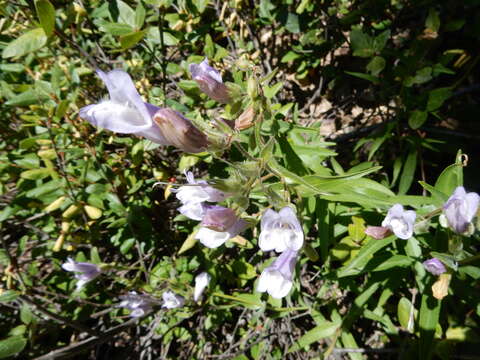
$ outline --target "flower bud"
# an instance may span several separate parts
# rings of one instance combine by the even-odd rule
[[[249,97],[253,100],[258,96],[258,88],[257,83],[254,78],[249,78],[247,82],[247,93]]]
[[[208,273],[204,272],[201,273],[195,277],[195,282],[194,295],[193,297],[195,302],[199,300],[201,296],[204,291],[208,286],[209,282],[211,281],[211,277]]]
[[[209,66],[208,59],[206,59],[199,64],[190,64],[189,69],[191,73],[192,78],[196,81],[202,91],[206,94],[211,98],[221,103],[226,103],[230,102],[229,90],[223,82],[222,78],[219,72],[213,68]]]
[[[249,106],[235,121],[235,129],[238,130],[244,130],[249,128],[254,125],[255,115],[256,115],[253,106]]]
[[[186,152],[195,153],[205,151],[209,143],[207,137],[194,126],[191,122],[178,112],[168,108],[162,108],[157,111],[153,117],[154,121],[161,131],[168,143]]]

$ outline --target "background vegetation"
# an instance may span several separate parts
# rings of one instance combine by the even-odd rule
[[[371,358],[478,359],[480,301],[479,232],[461,239],[433,222],[406,242],[392,237],[377,241],[363,234],[366,224],[379,226],[388,208],[396,202],[413,208],[423,217],[442,205],[456,186],[464,184],[469,191],[478,191],[479,92],[480,4],[475,0],[442,2],[426,0],[421,1],[205,0],[85,1],[0,1],[0,179],[0,233],[2,244],[0,251],[0,358],[159,359],[228,359]],[[257,246],[258,229],[249,229],[240,241],[212,251],[191,240],[195,224],[178,215],[178,203],[167,185],[153,186],[157,182],[184,183],[183,171],[190,168],[198,177],[225,178],[232,174],[225,161],[242,161],[242,154],[234,147],[224,154],[185,154],[140,138],[99,131],[78,117],[78,109],[108,94],[94,71],[121,68],[129,72],[145,101],[173,108],[193,119],[234,118],[250,104],[247,96],[238,109],[220,106],[202,94],[188,73],[188,65],[205,57],[245,94],[248,80],[257,78],[265,112],[260,136],[276,139],[270,152],[279,166],[264,187],[253,188],[248,209],[253,219],[286,187],[304,228],[307,244],[297,265],[294,289],[283,302],[253,291],[264,260]],[[169,311],[159,310],[140,320],[129,319],[128,312],[116,307],[120,297],[132,289],[157,296],[170,287],[188,299],[185,308]],[[453,271],[449,295],[442,300],[433,299],[430,288],[436,278],[426,273],[421,264],[434,251],[461,265]],[[100,277],[74,296],[75,280],[59,266],[69,257],[109,266],[108,275]],[[206,270],[214,277],[202,304],[190,301],[194,275]],[[252,155],[265,157],[249,129],[237,139]]]

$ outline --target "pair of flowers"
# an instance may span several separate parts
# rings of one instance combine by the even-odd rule
[[[179,209],[179,212],[193,220],[201,221],[201,226],[195,236],[204,246],[211,248],[216,248],[222,245],[229,239],[241,233],[247,226],[247,222],[239,218],[232,209],[217,205],[210,204],[225,200],[229,195],[211,186],[204,180],[195,180],[192,172],[187,172],[186,177],[188,184],[183,186],[176,190],[176,198],[181,201],[182,205]]]
[[[136,293],[134,290],[120,297],[121,301],[118,305],[118,307],[128,308],[131,317],[141,317],[152,311],[154,306],[158,304],[158,300],[148,295]],[[166,290],[162,295],[163,302],[161,306],[162,308],[171,309],[182,307],[185,302],[184,298],[170,290]],[[195,286],[193,298],[195,302],[199,300],[202,294],[208,285],[211,279],[210,274],[203,272],[195,277]]]
[[[443,213],[440,218],[440,222],[450,227],[457,233],[463,234],[470,231],[472,221],[478,210],[480,201],[480,196],[475,192],[466,193],[464,186],[459,186],[454,191],[442,208]],[[413,235],[416,213],[412,210],[405,210],[401,204],[396,204],[391,207],[382,223],[381,227],[370,226],[366,228],[366,233],[376,239],[382,239],[392,232],[400,239],[408,239]]]
[[[301,225],[292,208],[287,206],[281,209],[278,213],[270,209],[265,212],[261,221],[261,232],[259,238],[259,246],[262,251],[269,251],[274,250],[281,254],[272,264],[263,270],[260,276],[256,290],[259,292],[266,292],[274,298],[279,299],[285,297],[290,291],[293,285],[293,275],[299,251],[303,245],[304,239],[304,235]]]
[[[140,135],[158,144],[174,146],[186,152],[195,153],[205,151],[210,143],[205,134],[198,130],[191,122],[180,113],[168,108],[161,108],[143,101],[128,73],[119,69],[106,73],[97,69],[97,74],[107,87],[110,98],[95,104],[89,105],[80,109],[80,117],[95,126],[101,127],[119,133]],[[217,71],[208,65],[208,60],[206,59],[200,64],[190,64],[190,70],[192,77],[198,84],[201,90],[215,100],[225,103],[230,101],[228,89],[223,83],[221,76]]]
[[[159,304],[159,300],[144,294],[139,294],[134,291],[130,291],[127,295],[120,296],[121,301],[117,306],[129,309],[131,317],[141,317],[151,311],[154,306]],[[100,267],[94,264],[86,262],[77,262],[70,258],[68,258],[66,263],[62,264],[63,269],[70,272],[74,272],[77,280],[76,289],[81,289],[85,284],[94,279],[102,273]],[[167,290],[162,295],[161,308],[172,309],[184,306],[185,299],[171,290]],[[195,302],[199,300],[202,294],[208,285],[211,279],[210,274],[203,272],[195,277],[195,285],[193,298]]]

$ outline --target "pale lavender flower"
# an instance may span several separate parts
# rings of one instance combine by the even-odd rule
[[[466,232],[473,218],[476,214],[478,210],[480,200],[480,196],[474,192],[466,193],[466,192],[463,186],[458,186],[442,208],[449,224],[455,232],[460,233]]]
[[[241,219],[236,218],[235,222],[228,228],[224,231],[215,231],[210,228],[206,227],[201,227],[197,232],[194,239],[197,239],[205,246],[209,248],[216,248],[220,246],[225,243],[229,239],[234,237],[241,233],[248,226],[247,222]]]
[[[443,263],[440,260],[436,258],[432,258],[423,262],[423,265],[426,271],[427,271],[434,275],[439,275],[446,272],[447,270]]]
[[[223,192],[211,186],[204,180],[195,180],[193,174],[190,172],[186,172],[186,178],[189,185],[181,186],[179,189],[175,190],[177,199],[181,201],[183,205],[179,208],[179,212],[188,217],[194,220],[202,220],[206,209],[203,205],[204,202],[216,202],[224,200],[228,195]]]
[[[230,101],[230,97],[228,89],[223,82],[222,78],[219,72],[210,66],[209,66],[207,58],[199,64],[190,64],[189,68],[191,73],[192,78],[196,81],[202,91],[206,94],[211,98],[221,103],[227,103]]]
[[[72,258],[68,258],[66,263],[62,264],[62,268],[67,271],[75,273],[74,277],[78,280],[76,286],[77,290],[81,289],[85,284],[94,279],[98,276],[101,272],[100,268],[96,265],[91,263],[85,262],[75,262]]]
[[[278,213],[273,210],[269,209],[263,214],[261,221],[261,232],[259,238],[259,247],[264,251],[274,250],[280,253],[287,249],[291,249],[297,251],[303,246],[304,238],[303,230],[297,217],[293,209],[287,206],[281,209]]]
[[[161,108],[153,115],[153,120],[159,128],[162,133],[169,144],[174,146],[186,152],[193,153],[201,152],[206,150],[209,144],[209,142],[205,134],[200,131],[193,125],[191,121],[178,112],[168,108]]]
[[[173,292],[169,290],[166,290],[162,295],[163,302],[162,307],[164,308],[171,309],[181,307],[184,305],[184,299],[182,296],[178,295]]]
[[[391,230],[398,238],[406,240],[412,237],[416,215],[415,211],[411,210],[405,210],[401,204],[394,204],[389,210],[385,218],[382,223],[382,227],[385,227]]]
[[[146,295],[136,293],[135,291],[131,291],[126,295],[120,296],[121,301],[118,305],[118,307],[122,307],[130,310],[130,316],[134,318],[141,317],[143,316],[152,310],[152,308],[157,302],[153,300],[153,299]]]
[[[201,273],[195,277],[195,283],[194,294],[193,298],[196,303],[200,298],[204,291],[208,286],[211,280],[211,276],[207,273],[203,272]]]
[[[297,251],[287,248],[270,266],[263,270],[258,282],[257,291],[260,292],[266,292],[274,298],[279,299],[285,297],[290,291],[293,285],[293,274],[295,267],[297,255]]]
[[[135,134],[146,138],[156,143],[168,145],[169,143],[162,132],[157,125],[153,122],[152,117],[160,108],[144,102],[137,91],[133,82],[129,74],[122,70],[118,69],[106,73],[97,69],[97,74],[105,84],[110,95],[110,99],[102,101],[96,104],[92,104],[81,108],[79,114],[81,118],[90,122],[93,126],[100,127],[119,133],[128,134]]]

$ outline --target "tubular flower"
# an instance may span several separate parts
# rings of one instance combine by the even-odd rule
[[[259,238],[259,247],[264,251],[276,250],[279,254],[287,249],[291,249],[297,251],[303,246],[304,236],[302,228],[299,221],[294,212],[290,207],[283,207],[278,213],[270,209],[265,212],[261,220],[261,232]]]
[[[162,295],[163,302],[162,307],[164,308],[171,309],[181,307],[184,305],[184,299],[182,296],[178,295],[173,292],[169,290],[165,291]]]
[[[169,144],[174,146],[186,152],[193,153],[201,152],[206,150],[209,144],[209,142],[205,134],[200,131],[186,118],[178,112],[168,108],[161,108],[153,115],[153,120],[160,130]]]
[[[221,103],[227,103],[230,101],[230,97],[228,89],[223,82],[222,78],[219,72],[210,66],[209,66],[207,58],[199,64],[190,63],[189,69],[192,77],[197,83],[202,91],[206,94],[211,98]]]
[[[211,281],[211,277],[208,273],[204,272],[203,272],[198,275],[195,278],[194,296],[193,297],[195,302],[199,300],[204,291],[208,286],[209,282]]]
[[[94,279],[98,276],[101,272],[100,268],[96,265],[91,263],[85,262],[77,262],[70,258],[68,258],[66,263],[62,264],[62,268],[67,271],[72,272],[76,272],[75,277],[78,281],[76,285],[77,290],[81,289],[85,284]]]
[[[153,306],[156,302],[152,299],[146,295],[138,294],[134,291],[130,291],[127,295],[120,296],[121,301],[118,307],[126,308],[131,311],[130,316],[134,318],[141,317],[151,311]]]
[[[443,263],[440,260],[436,258],[432,258],[423,262],[423,265],[426,271],[427,271],[434,275],[439,275],[446,272],[447,270]]]
[[[389,210],[385,218],[382,223],[382,227],[390,229],[398,238],[406,240],[413,236],[413,230],[416,217],[415,211],[411,210],[404,210],[402,204],[394,204]]]
[[[268,292],[268,294],[274,298],[279,299],[285,297],[290,291],[293,285],[293,273],[295,268],[297,253],[297,251],[291,249],[287,249],[274,261],[272,265],[263,270],[262,274],[260,276],[257,288],[257,292]]]
[[[480,196],[474,192],[466,193],[465,188],[462,186],[456,188],[454,192],[443,206],[443,211],[448,223],[453,230],[458,233],[463,233],[467,231],[470,223],[478,210],[480,200]]]
[[[216,248],[220,246],[225,243],[229,239],[234,237],[241,233],[247,226],[247,222],[243,220],[236,217],[234,223],[228,228],[224,231],[217,231],[207,227],[203,226],[196,232],[195,238],[199,240],[203,245],[209,248]]]
[[[97,74],[105,84],[110,95],[110,99],[86,106],[80,109],[79,115],[83,119],[88,121],[94,126],[104,128],[114,132],[126,134],[135,134],[146,138],[156,143],[168,145],[169,143],[156,124],[153,122],[152,117],[160,108],[148,103],[145,103],[137,91],[129,74],[122,70],[118,69],[106,73],[97,69]]]
[[[181,201],[183,205],[179,208],[179,212],[188,217],[194,220],[201,221],[206,210],[203,205],[203,202],[216,202],[224,200],[228,195],[212,187],[204,180],[195,180],[193,174],[187,171],[186,176],[188,185],[182,186],[175,191],[177,199]]]

